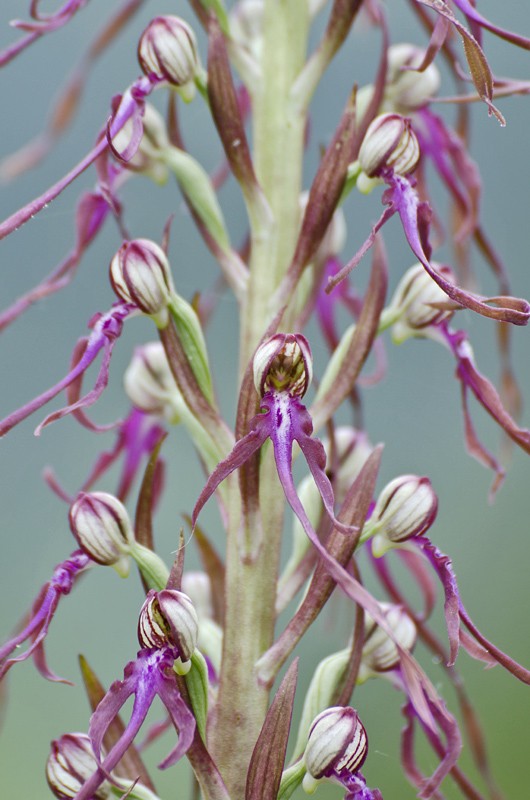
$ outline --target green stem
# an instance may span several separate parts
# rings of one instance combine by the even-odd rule
[[[266,0],[264,12],[263,50],[261,81],[253,96],[253,119],[254,165],[258,181],[272,210],[273,220],[253,231],[248,297],[243,316],[241,367],[245,367],[267,325],[271,312],[269,301],[285,272],[293,255],[299,230],[300,216],[299,200],[302,183],[302,168],[306,117],[305,110],[292,96],[292,87],[305,62],[309,21],[307,0]]]
[[[240,369],[243,373],[273,314],[280,309],[269,309],[269,301],[286,270],[294,253],[300,222],[299,200],[301,189],[304,143],[305,113],[292,99],[291,88],[305,61],[308,30],[308,0],[265,0],[262,60],[260,81],[253,94],[253,160],[258,182],[272,214],[251,214],[251,256],[247,299],[242,309]],[[262,453],[259,480],[259,505],[253,506],[253,513],[261,516],[262,540],[255,554],[241,548],[242,527],[249,521],[242,518],[240,499],[230,492],[232,502],[227,505],[228,514],[225,583],[225,611],[223,653],[218,700],[209,735],[209,746],[227,787],[231,800],[244,800],[250,758],[268,710],[269,693],[267,688],[258,684],[253,666],[273,642],[276,593],[285,501],[277,475],[272,447]]]

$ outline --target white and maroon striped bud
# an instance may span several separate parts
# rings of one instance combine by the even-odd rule
[[[359,162],[364,174],[370,178],[379,178],[385,170],[390,170],[399,175],[408,175],[413,171],[418,162],[420,153],[417,139],[411,127],[410,120],[396,113],[388,113],[377,116],[370,125],[365,135],[359,154]]]
[[[124,387],[127,395],[135,407],[147,413],[163,417],[172,423],[178,423],[179,417],[174,403],[181,396],[168,363],[164,348],[160,342],[152,342],[136,348],[131,361],[124,374]]]
[[[181,18],[171,15],[155,17],[149,24],[141,36],[138,47],[138,59],[143,72],[148,76],[152,74],[162,80],[166,80],[172,85],[181,89],[185,87],[189,90],[193,85],[194,79],[202,70],[196,37],[192,28]]]
[[[83,785],[92,775],[98,767],[91,745],[89,737],[82,733],[63,734],[58,740],[52,740],[52,750],[46,765],[46,777],[52,793],[60,800],[67,800],[75,797]],[[104,781],[93,794],[94,800],[107,800],[111,795],[111,788],[108,781]]]
[[[400,315],[392,328],[392,338],[397,344],[412,336],[421,337],[426,335],[426,329],[430,326],[435,325],[452,316],[454,310],[447,308],[448,298],[444,291],[438,286],[426,272],[421,263],[409,268],[399,283],[387,311]],[[454,276],[450,268],[433,262],[433,267],[448,280],[454,283]]]
[[[261,397],[269,391],[287,393],[292,396],[301,397],[305,394],[312,380],[312,354],[307,340],[302,334],[276,334],[258,348],[253,361],[255,387]]]
[[[433,62],[422,72],[407,69],[403,70],[402,67],[419,67],[423,61],[426,50],[405,42],[389,47],[387,52],[388,64],[385,91],[385,101],[397,110],[410,111],[424,106],[437,92],[441,83],[441,78],[437,67]]]
[[[352,774],[359,770],[364,762],[368,751],[368,741],[365,729],[359,719],[356,711],[350,707],[335,706],[327,709],[319,714],[312,723],[304,756],[305,765],[310,777],[317,780],[332,776],[334,772],[346,771]]]
[[[396,643],[375,622],[369,614],[365,611],[365,638],[362,653],[362,657],[357,682],[362,683],[369,678],[383,672],[387,672],[399,666],[400,659]],[[380,605],[387,621],[401,647],[408,651],[412,651],[416,641],[417,635],[415,624],[402,606],[382,602]]]
[[[374,536],[372,542],[372,552],[377,558],[394,545],[425,533],[434,521],[438,508],[438,502],[437,497],[428,478],[411,475],[403,475],[390,482],[383,490],[379,496],[369,522]]]
[[[150,240],[144,239],[137,239],[129,242],[124,242],[112,260],[110,266],[110,280],[115,293],[122,299],[135,305],[146,314],[153,316],[160,327],[166,327],[169,317],[168,306],[175,291],[168,259],[162,248]]]
[[[113,566],[123,578],[129,574],[129,552],[135,541],[133,529],[128,513],[122,503],[112,495],[102,492],[85,493],[81,492],[70,508],[69,519],[71,530],[81,549],[96,563]]]
[[[175,590],[165,590],[158,592],[150,591],[140,612],[138,628],[138,638],[142,648],[161,648],[169,645],[178,649],[180,660],[184,666],[190,660],[196,646],[199,626],[197,614],[190,598],[182,592]]]

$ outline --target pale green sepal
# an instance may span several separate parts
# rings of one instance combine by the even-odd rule
[[[277,800],[288,800],[302,782],[306,771],[304,761],[300,760],[295,764],[289,767],[283,771],[280,785],[277,797]]]
[[[315,671],[307,691],[300,721],[297,739],[294,747],[293,758],[299,758],[304,752],[307,744],[309,731],[312,723],[317,715],[332,705],[332,698],[347,666],[350,654],[350,648],[332,654],[320,662]]]
[[[130,572],[130,559],[128,553],[124,553],[115,563],[110,565],[117,572],[119,576],[123,578],[127,578]]]
[[[389,306],[383,310],[381,314],[377,331],[377,335],[379,335],[394,325],[399,320],[402,315],[402,310]],[[398,341],[394,338],[394,332],[392,332],[392,338],[395,344],[399,344],[405,341],[406,336]]]
[[[211,404],[213,400],[213,392],[206,344],[199,320],[191,305],[176,293],[173,292],[169,306],[182,346],[188,359],[189,363],[206,398]]]
[[[138,543],[131,546],[130,553],[136,562],[149,588],[158,591],[165,589],[169,576],[169,571],[166,565],[158,555],[148,548]]]
[[[208,87],[207,80],[207,74],[206,70],[202,69],[195,75],[194,81],[195,86],[209,107]]]
[[[208,706],[208,667],[205,659],[198,649],[196,648],[191,658],[191,667],[185,678],[187,688],[189,693],[193,711],[199,732],[203,741],[206,742],[206,726]]]
[[[159,796],[140,783],[137,783],[127,796],[127,800],[160,800]],[[117,778],[113,775],[114,779],[119,786],[110,785],[112,792],[116,797],[121,798],[126,794],[132,784],[132,781],[127,781],[121,778]]]
[[[172,146],[159,150],[159,157],[171,170],[175,175],[182,191],[198,215],[212,237],[223,251],[229,249],[229,239],[222,211],[209,177],[207,173],[197,160],[184,151]]]
[[[347,328],[342,337],[330,360],[322,378],[317,394],[315,398],[315,403],[321,399],[333,385],[340,371],[353,337],[355,330],[355,325],[352,325]]]

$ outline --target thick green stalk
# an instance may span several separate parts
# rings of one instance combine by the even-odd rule
[[[305,113],[296,107],[290,96],[291,88],[305,61],[308,27],[307,0],[266,0],[264,15],[264,38],[261,82],[253,95],[253,156],[256,175],[272,212],[273,219],[253,220],[248,297],[242,310],[240,364],[242,375],[272,315],[277,309],[269,309],[269,300],[287,268],[294,252],[300,219],[299,202],[304,144]],[[233,800],[244,800],[247,772],[252,752],[268,709],[269,691],[259,684],[254,673],[254,664],[273,642],[275,615],[276,588],[283,523],[284,497],[277,477],[272,448],[262,454],[259,495],[262,533],[262,543],[255,558],[246,557],[241,545],[240,514],[230,514],[227,535],[224,646],[218,701],[209,739],[214,758]]]
[[[292,97],[292,87],[305,62],[309,21],[307,0],[266,0],[264,14],[262,78],[253,95],[253,160],[257,178],[272,211],[273,220],[259,229],[253,229],[248,298],[242,317],[241,368],[244,369],[272,314],[279,309],[269,309],[269,300],[285,272],[293,255],[299,230],[300,214],[299,200],[301,189],[305,126],[306,122],[305,109]]]

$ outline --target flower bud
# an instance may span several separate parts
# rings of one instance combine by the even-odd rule
[[[407,175],[413,171],[418,162],[420,153],[417,139],[411,127],[410,120],[396,113],[388,113],[377,116],[370,125],[365,135],[359,154],[359,160],[363,173],[370,178],[380,177],[385,170],[390,170],[399,175]]]
[[[169,262],[163,250],[155,243],[146,239],[138,239],[130,242],[124,242],[112,260],[110,266],[110,280],[115,293],[122,299],[135,305],[146,314],[153,315],[158,326],[165,327],[168,321],[168,306],[174,289]]]
[[[138,628],[138,638],[142,648],[155,648],[160,649],[168,645],[177,647],[181,661],[185,663],[189,661],[195,649],[198,635],[198,617],[192,602],[188,596],[182,592],[174,590],[164,590],[157,592],[150,590],[140,612]]]
[[[318,780],[324,777],[328,777],[335,772],[347,771],[350,775],[360,769],[366,757],[368,750],[368,742],[365,729],[359,719],[356,711],[350,707],[335,706],[327,709],[319,714],[315,719],[310,729],[304,757],[307,770],[311,777]]]
[[[422,337],[429,326],[435,325],[452,316],[453,311],[447,308],[448,301],[447,294],[432,280],[420,263],[408,269],[399,283],[388,309],[400,315],[397,321],[392,328],[392,338],[396,343],[400,343],[410,336]],[[454,283],[454,277],[450,268],[433,262],[433,266],[446,279]],[[446,307],[437,307],[438,304]]]
[[[46,775],[49,786],[53,794],[61,800],[75,797],[84,783],[96,770],[98,766],[94,755],[89,737],[82,733],[63,734],[58,740],[52,740],[52,750],[46,766]],[[107,800],[111,795],[111,789],[108,781],[104,781],[95,792],[93,796],[94,800]]]
[[[394,641],[375,622],[369,614],[365,611],[364,643],[362,653],[362,658],[357,682],[362,683],[369,678],[383,672],[387,672],[397,667],[400,661],[398,649]],[[387,621],[400,645],[406,650],[412,651],[416,640],[416,628],[411,618],[401,606],[382,602],[380,605]]]
[[[199,618],[205,617],[209,618],[213,618],[213,610],[211,580],[206,572],[192,570],[184,573],[182,577],[182,589],[188,595],[192,602]]]
[[[126,509],[120,501],[112,495],[103,492],[81,493],[70,508],[69,519],[71,530],[81,549],[96,563],[113,566],[123,578],[129,573],[129,561],[128,554],[135,543],[133,528]]]
[[[379,496],[369,522],[375,535],[372,544],[372,551],[375,556],[379,557],[394,544],[400,543],[424,533],[433,523],[437,513],[438,505],[437,497],[428,478],[411,475],[403,475],[390,482],[383,490]]]
[[[441,83],[440,74],[436,65],[432,63],[422,72],[411,70],[403,70],[402,67],[419,67],[424,59],[426,50],[407,43],[401,43],[389,47],[387,53],[388,60],[387,79],[385,90],[385,101],[397,110],[409,111],[422,107],[437,93]]]
[[[254,358],[254,382],[260,397],[270,391],[279,392],[286,392],[291,396],[302,397],[311,383],[312,377],[312,357],[310,348],[306,338],[300,334],[276,334],[258,348]]]
[[[222,654],[223,633],[222,628],[213,620],[214,612],[210,577],[205,572],[193,571],[186,571],[182,577],[182,590],[189,596],[193,603],[199,619],[199,633],[197,641],[197,645],[200,651],[206,658],[208,662],[211,683],[216,683],[220,673]]]
[[[180,420],[174,402],[180,394],[170,369],[164,349],[160,342],[151,342],[139,347],[135,348],[132,359],[124,374],[124,387],[127,395],[134,406],[144,412],[162,417],[175,424]]]
[[[337,450],[338,464],[338,473],[334,477],[334,487],[336,503],[342,504],[352,484],[370,455],[373,449],[366,434],[350,426],[341,426],[335,429],[335,442]],[[328,439],[325,439],[324,444],[326,452],[328,466],[333,466],[331,462],[331,447]]]
[[[191,87],[195,78],[202,69],[195,35],[191,27],[181,18],[171,15],[155,17],[149,24],[141,36],[138,48],[138,59],[143,72],[148,76],[152,74],[162,80],[166,80],[175,87]]]

